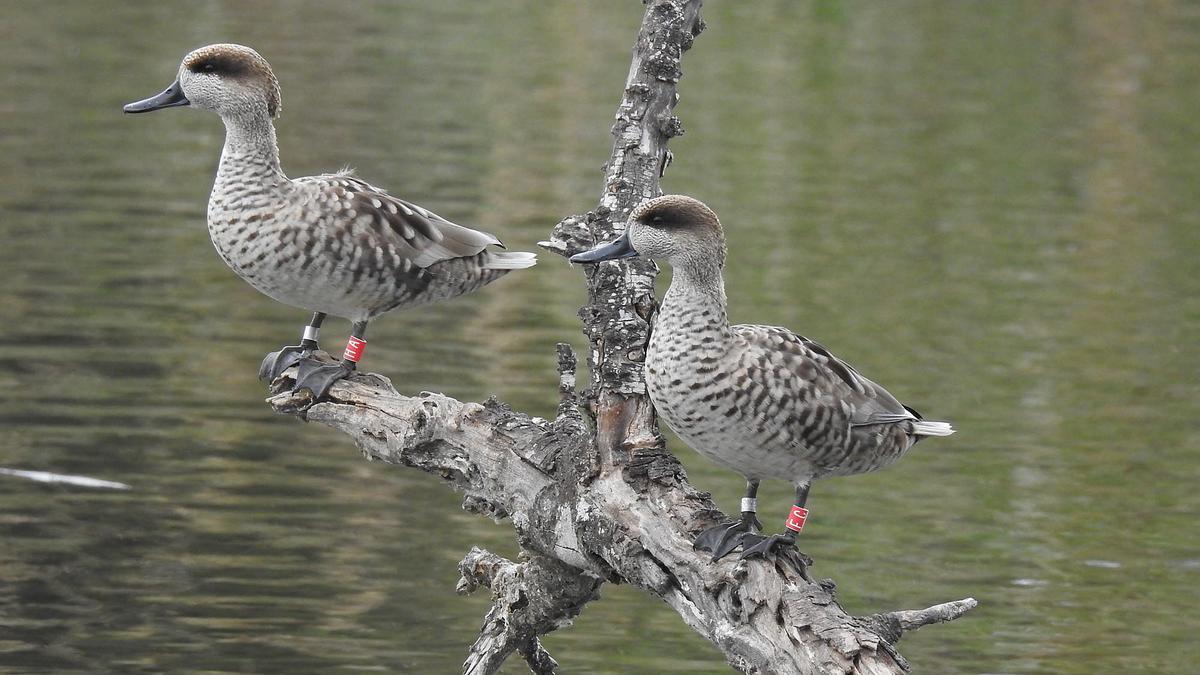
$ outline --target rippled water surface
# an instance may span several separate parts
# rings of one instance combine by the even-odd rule
[[[188,49],[217,40],[252,44],[273,63],[285,92],[279,135],[285,169],[294,177],[354,165],[362,176],[456,220],[496,232],[516,249],[529,249],[559,218],[594,206],[641,2],[131,3],[7,4],[0,34],[0,467],[88,476],[129,484],[128,491],[48,484],[0,474],[0,670],[7,672],[456,672],[489,600],[454,595],[455,563],[474,544],[513,555],[512,528],[461,512],[458,497],[427,474],[364,462],[344,436],[271,413],[254,374],[262,354],[294,339],[306,316],[258,295],[225,269],[208,243],[203,214],[223,134],[217,118],[184,109],[123,118],[119,105],[161,91]],[[664,187],[702,197],[722,215],[730,238],[728,285],[734,321],[784,324],[821,341],[930,417],[954,420],[959,435],[927,443],[887,472],[817,484],[803,544],[855,614],[926,605],[971,594],[982,603],[969,618],[909,635],[899,646],[921,673],[1193,672],[1200,657],[1200,495],[1200,13],[1194,3],[709,2],[708,28],[685,58],[679,113],[686,128]],[[549,415],[555,402],[554,341],[583,343],[574,314],[583,297],[580,271],[546,254],[541,265],[465,299],[387,317],[375,324],[367,367],[389,375],[403,391],[437,390],[472,401],[494,393],[522,410]],[[571,629],[549,636],[547,646],[570,672],[726,672],[722,657],[661,604],[630,588],[608,586]],[[732,510],[742,483],[672,440],[695,481]],[[789,489],[764,486],[764,516],[783,518]],[[344,332],[344,322],[327,323],[327,340]]]

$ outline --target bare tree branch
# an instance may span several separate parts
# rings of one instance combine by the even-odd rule
[[[556,665],[537,638],[569,621],[596,595],[603,581],[629,583],[665,601],[692,628],[718,647],[733,667],[747,673],[900,673],[908,666],[893,646],[905,631],[957,617],[976,605],[970,598],[917,611],[896,611],[859,618],[846,614],[836,599],[834,582],[809,578],[806,571],[784,562],[724,560],[715,564],[691,548],[694,535],[723,518],[706,494],[691,487],[678,460],[667,451],[643,383],[642,364],[656,304],[652,287],[657,270],[652,262],[634,258],[626,264],[593,266],[587,270],[588,304],[579,312],[590,344],[591,387],[582,398],[575,391],[575,356],[566,345],[558,346],[560,404],[553,422],[533,418],[492,399],[482,404],[461,402],[437,393],[401,396],[381,375],[356,375],[333,386],[328,400],[314,404],[307,393],[290,394],[292,370],[276,381],[269,403],[278,411],[337,428],[350,436],[368,458],[409,466],[437,475],[465,494],[464,509],[513,523],[523,554],[518,564],[474,548],[461,563],[463,593],[485,584],[493,590],[493,605],[463,668],[468,673],[493,673],[513,650],[523,654],[533,673],[553,673]],[[683,129],[674,112],[681,57],[704,27],[699,17],[700,0],[650,0],[638,35],[629,75],[613,128],[614,142],[600,203],[591,213],[563,218],[543,247],[566,256],[615,235],[633,206],[660,193],[659,178],[671,159],[666,144]],[[583,402],[591,420],[579,412]]]
[[[554,673],[558,664],[541,645],[538,636],[569,624],[587,602],[597,597],[601,579],[591,574],[580,574],[578,570],[554,559],[543,556],[533,556],[529,561],[518,564],[479,548],[473,548],[460,563],[461,578],[457,590],[463,594],[471,592],[481,585],[492,588],[493,606],[484,619],[484,625],[464,665],[464,674],[494,673],[513,650],[520,652],[534,673]]]
[[[914,631],[924,626],[934,623],[944,623],[958,618],[977,606],[978,602],[973,598],[966,598],[961,600],[944,603],[919,610],[899,610],[862,618],[875,631],[892,643],[898,642],[903,633]]]

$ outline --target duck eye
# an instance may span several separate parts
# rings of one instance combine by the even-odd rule
[[[207,73],[211,73],[216,71],[216,65],[210,62],[211,63],[205,63],[202,67],[202,71]]]
[[[651,220],[653,224],[658,225],[663,224],[664,220],[661,215],[654,215]]]

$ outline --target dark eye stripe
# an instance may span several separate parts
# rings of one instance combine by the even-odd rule
[[[211,55],[188,64],[188,69],[195,73],[212,73],[235,76],[243,74],[247,71],[249,64],[246,60],[226,55]]]
[[[190,70],[195,73],[212,73],[217,71],[218,67],[214,61],[210,59],[206,59],[188,65]]]
[[[680,224],[675,220],[660,214],[655,214],[644,220],[642,222],[651,227],[662,229],[670,229]]]

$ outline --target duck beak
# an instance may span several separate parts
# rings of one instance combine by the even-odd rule
[[[127,104],[123,107],[124,113],[143,113],[171,107],[188,106],[190,102],[183,93],[181,85],[177,78],[168,88],[158,95],[139,101]]]
[[[638,252],[633,247],[629,238],[628,230],[613,242],[601,245],[591,250],[571,256],[569,260],[574,263],[590,263],[623,259],[637,256]]]

